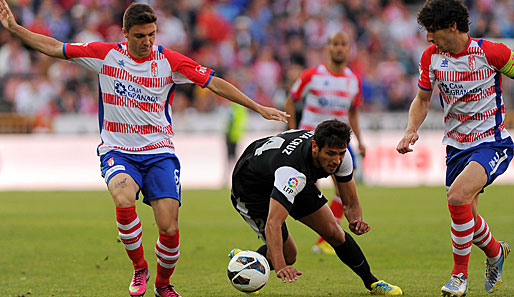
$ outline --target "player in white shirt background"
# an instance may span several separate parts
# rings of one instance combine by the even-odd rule
[[[134,205],[141,191],[144,197],[143,202],[152,207],[159,233],[155,249],[157,260],[157,270],[154,289],[155,295],[163,297],[180,296],[169,282],[180,254],[178,212],[181,201],[180,164],[174,151],[171,107],[176,84],[193,83],[209,89],[218,95],[245,106],[261,114],[265,119],[286,122],[286,113],[273,108],[263,106],[253,101],[228,82],[213,75],[214,71],[176,52],[154,45],[157,29],[157,18],[153,9],[147,4],[135,3],[128,7],[123,18],[123,33],[128,41],[119,43],[63,43],[53,38],[31,32],[17,23],[5,0],[0,0],[0,20],[4,28],[29,46],[48,56],[69,60],[99,74],[99,123],[101,142],[98,148],[102,172],[116,207],[116,219],[120,237],[135,269],[129,288],[130,296],[142,296],[146,291],[146,284],[150,277],[141,242],[142,227]]]
[[[478,213],[478,202],[480,193],[500,175],[504,173],[513,157],[514,145],[510,136],[505,127],[505,109],[501,87],[502,73],[510,78],[514,78],[514,53],[503,44],[472,38],[468,35],[469,25],[469,11],[463,3],[457,0],[428,0],[418,12],[418,23],[426,29],[428,42],[433,43],[424,52],[420,61],[420,75],[417,94],[410,106],[408,124],[405,133],[397,147],[398,152],[403,154],[414,151],[410,146],[415,144],[419,137],[417,132],[427,115],[433,88],[436,82],[439,88],[441,104],[444,110],[445,131],[443,141],[446,146],[446,180],[448,207],[451,215],[451,233],[454,264],[450,279],[441,289],[443,296],[463,296],[467,293],[468,265],[472,244],[476,245],[486,253],[486,268],[484,282],[484,289],[490,293],[495,291],[501,283],[504,260],[510,252],[509,244],[494,239],[486,222]]]
[[[363,142],[359,125],[359,107],[361,103],[361,84],[359,76],[350,70],[347,66],[351,46],[349,36],[344,32],[340,31],[331,35],[327,42],[327,51],[329,58],[327,62],[305,70],[292,86],[284,107],[285,111],[291,115],[288,121],[288,128],[312,130],[321,122],[335,118],[349,124],[357,141],[360,155],[365,158],[366,148]],[[333,176],[335,194],[330,204],[330,208],[339,223],[344,215],[344,207]],[[316,252],[335,254],[333,248],[320,236],[312,249]],[[295,118],[295,105],[303,99],[304,103],[300,120]],[[349,145],[348,150],[353,156],[353,152]],[[355,168],[355,156],[353,164]],[[296,126],[299,121],[299,127]]]

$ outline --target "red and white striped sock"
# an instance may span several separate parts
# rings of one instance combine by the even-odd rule
[[[344,207],[342,203],[342,201],[340,197],[336,195],[335,194],[329,206],[336,219],[337,223],[340,223],[341,220],[344,215]],[[320,235],[317,240],[316,245],[317,245],[323,241],[324,240]]]
[[[129,257],[132,261],[135,270],[149,268],[146,259],[145,261],[141,237],[142,237],[142,226],[139,218],[135,210],[135,206],[124,208],[116,207],[116,216],[119,235]]]
[[[488,225],[484,219],[479,215],[477,215],[477,221],[474,230],[473,243],[482,249],[491,262],[495,262],[500,256],[500,251],[501,247],[499,242],[493,237],[491,233]]]
[[[170,278],[173,273],[180,254],[179,247],[180,246],[179,239],[179,233],[177,230],[177,233],[173,235],[166,235],[159,232],[159,237],[155,247],[155,251],[157,258],[157,273],[155,281],[155,286],[158,288],[164,287],[170,284]]]
[[[460,273],[463,273],[467,280],[468,277],[468,267],[473,238],[474,228],[475,227],[471,204],[459,205],[452,205],[448,204],[452,221],[451,226],[451,235],[453,248],[454,266],[452,271],[452,275],[456,275]]]

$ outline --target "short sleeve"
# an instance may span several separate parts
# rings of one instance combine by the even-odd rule
[[[274,187],[271,194],[271,197],[276,200],[280,203],[289,211],[290,211],[294,202],[296,195],[302,191],[306,184],[306,176],[300,172],[296,169],[288,166],[284,166],[278,168],[275,172],[274,176],[275,178],[274,183]]]
[[[63,53],[66,59],[70,60],[70,61],[88,69],[96,72],[100,72],[101,66],[105,58],[110,51],[117,46],[119,46],[118,44],[114,43],[90,42],[92,43],[65,43],[63,46]]]
[[[353,176],[353,162],[351,154],[350,154],[348,150],[345,154],[345,155],[341,164],[335,174],[335,177],[338,182],[347,182],[351,180]]]
[[[430,67],[432,55],[435,49],[435,45],[432,45],[426,49],[422,55],[419,65],[419,74],[418,87],[426,91],[432,90],[434,81],[433,83],[430,79]]]
[[[307,85],[309,84],[316,70],[317,69],[313,67],[308,69],[304,71],[300,77],[295,82],[291,88],[290,91],[291,96],[296,100],[301,100],[306,90]]]
[[[497,43],[485,40],[480,40],[479,43],[485,54],[487,59],[488,63],[494,67],[499,71],[510,77],[514,77],[514,52],[505,45],[501,43]]]
[[[168,60],[170,64],[172,72],[173,79],[175,83],[179,84],[186,83],[195,83],[203,88],[207,86],[213,74],[214,74],[214,70],[206,67],[199,64],[193,60],[177,52],[167,49],[163,49],[163,53]]]

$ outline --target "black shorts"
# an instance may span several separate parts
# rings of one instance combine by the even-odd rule
[[[242,217],[245,220],[264,242],[266,242],[265,233],[265,228],[269,210],[269,203],[270,197],[265,197],[261,195],[255,194],[251,191],[245,191],[244,195],[232,191],[231,196],[232,204]],[[318,210],[327,203],[327,200],[315,184],[307,184],[303,190],[296,196],[292,207],[289,213],[290,216],[297,220],[313,213]],[[283,241],[287,240],[288,234],[286,223],[284,222],[282,226],[282,231]]]

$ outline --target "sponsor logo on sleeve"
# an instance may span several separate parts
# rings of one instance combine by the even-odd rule
[[[112,167],[115,163],[114,158],[112,157],[107,161],[108,165],[108,166]]]
[[[205,75],[207,71],[207,68],[203,66],[199,65],[198,65],[195,70],[199,73],[203,75]]]

